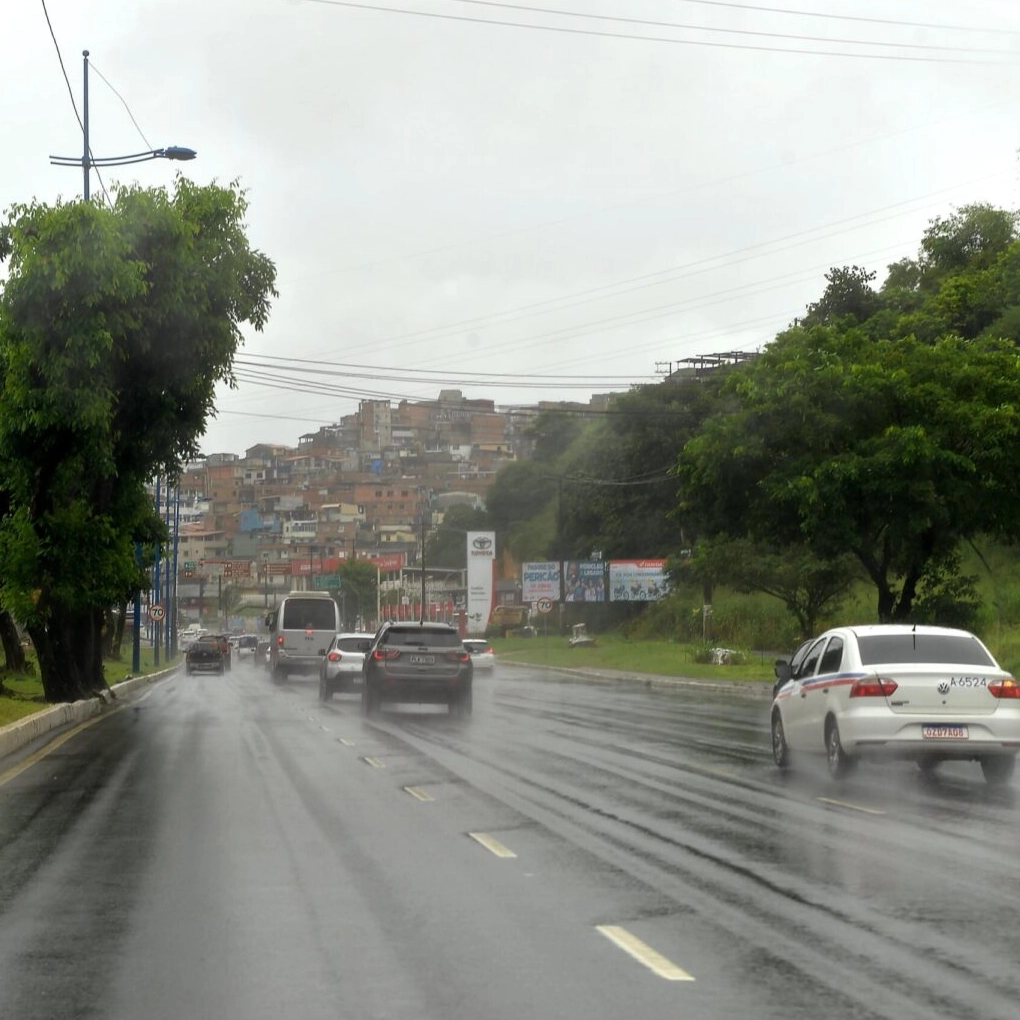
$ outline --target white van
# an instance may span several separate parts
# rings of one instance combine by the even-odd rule
[[[338,604],[328,592],[292,592],[283,597],[276,609],[267,615],[265,620],[269,633],[269,669],[274,679],[278,680],[290,673],[318,674],[321,660],[334,636],[340,629],[340,617]]]

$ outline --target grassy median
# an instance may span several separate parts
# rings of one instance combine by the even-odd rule
[[[29,652],[30,671],[20,675],[9,674],[0,677],[0,726],[4,726],[49,707],[44,697],[42,685],[34,659]],[[126,659],[109,659],[104,662],[104,670],[107,682],[112,686],[132,676],[130,652]],[[165,656],[161,654],[161,665],[156,667],[152,649],[144,646],[141,650],[141,672],[137,675],[147,675],[166,669],[168,664]],[[171,665],[178,660],[172,660]]]
[[[498,661],[556,667],[619,671],[681,678],[772,682],[774,678],[774,656],[764,653],[738,652],[740,661],[732,665],[715,665],[704,660],[709,651],[701,646],[685,645],[673,642],[644,640],[632,641],[615,634],[596,634],[594,646],[570,647],[567,637],[553,633],[545,634],[539,633],[537,637],[494,639],[492,645]]]

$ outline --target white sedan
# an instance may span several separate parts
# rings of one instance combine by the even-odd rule
[[[471,657],[473,668],[485,670],[493,669],[495,665],[495,656],[492,648],[488,641],[479,639],[463,639],[463,645]]]
[[[978,760],[988,784],[1003,784],[1012,776],[1020,743],[1020,685],[995,659],[978,638],[967,631],[920,625],[871,625],[835,628],[801,645],[790,661],[778,661],[771,717],[771,734],[775,763],[783,769],[798,752],[825,754],[831,777],[840,778],[848,773],[860,758],[895,758],[914,760],[926,772],[945,760]]]

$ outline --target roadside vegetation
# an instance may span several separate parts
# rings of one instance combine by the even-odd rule
[[[72,701],[105,688],[103,657],[112,607],[119,607],[121,620],[133,593],[150,586],[145,570],[165,532],[146,487],[155,476],[174,477],[197,446],[213,408],[217,383],[232,381],[233,357],[242,340],[242,323],[260,330],[267,319],[276,272],[269,258],[249,246],[244,226],[247,201],[237,186],[197,186],[179,176],[173,189],[116,188],[111,201],[13,205],[0,224],[0,259],[6,263],[0,298],[0,605],[31,637],[44,694],[49,702]]]
[[[49,707],[33,652],[26,653],[24,667],[17,672],[5,671],[0,674],[0,727],[12,723]],[[107,659],[104,664],[107,683],[112,686],[134,676],[131,670],[130,654],[127,658]],[[141,670],[138,676],[146,676],[172,667],[180,661],[180,657],[167,661],[165,655],[161,655],[161,664],[156,667],[152,649],[143,645],[140,656]]]

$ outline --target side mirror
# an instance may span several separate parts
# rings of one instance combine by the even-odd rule
[[[777,660],[775,664],[775,675],[780,685],[791,679],[792,673],[790,663],[785,660]]]

